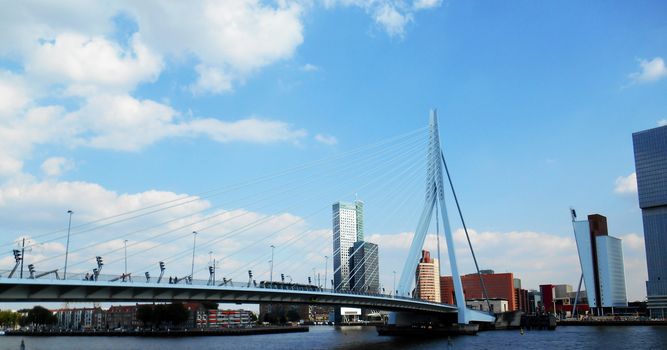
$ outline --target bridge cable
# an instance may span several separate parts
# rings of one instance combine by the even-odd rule
[[[481,275],[477,260],[473,248],[466,225],[453,184],[444,155],[443,151],[441,149],[441,157],[448,179],[457,208],[464,230],[467,240],[473,259],[480,282],[484,295],[485,300],[490,311],[490,303],[488,297],[488,295],[482,275]]]
[[[149,239],[154,239],[167,234],[176,232],[187,227],[192,226],[225,214],[233,211],[231,210],[209,216],[200,220],[168,231],[161,234],[151,236]],[[139,232],[162,226],[164,224],[175,221],[177,219],[172,219],[165,222],[132,232],[122,236],[126,237]],[[210,228],[245,215],[252,212],[247,211],[242,214],[232,217],[217,223],[211,226],[205,227],[204,229]],[[113,239],[100,243],[95,243],[70,251],[73,252],[80,251],[84,249],[104,243],[113,241],[119,237],[114,237]],[[403,151],[407,154],[412,150],[422,146],[421,142],[419,143],[409,142],[410,147]],[[375,152],[365,157],[371,159],[380,155],[388,149],[383,149],[379,152]],[[195,214],[215,209],[219,206],[210,208],[181,217],[181,218],[185,218]],[[273,195],[274,196],[289,192],[289,188],[281,187],[282,191]],[[305,183],[311,183],[317,180],[317,178],[312,177]],[[305,182],[298,180],[293,183],[303,186]],[[132,242],[128,247],[141,243],[144,241]],[[106,253],[111,253],[122,250],[124,248],[119,248]],[[89,231],[89,230],[74,233],[71,235],[77,235]],[[50,260],[57,257],[41,259],[39,262]],[[399,146],[406,146],[400,144],[408,142],[401,142],[396,144]],[[77,265],[84,262],[80,262],[69,265],[72,266]],[[254,194],[247,197],[253,197],[256,195]],[[266,201],[266,196],[261,199]],[[368,159],[365,163],[368,164]],[[258,201],[253,202],[258,204]]]
[[[195,198],[186,202],[175,205],[176,206],[183,205],[195,201],[211,197],[256,183],[268,180],[313,167],[319,164],[362,152],[365,150],[381,146],[397,140],[405,139],[424,130],[426,128],[419,128],[403,134],[399,135],[367,145],[362,146],[346,152],[326,157],[277,172],[276,173],[258,177],[239,184],[206,191],[154,204],[148,206],[98,219],[70,227],[73,231],[96,223],[150,209],[191,198]],[[64,228],[36,235],[30,238],[34,239],[68,231]],[[130,218],[121,220],[120,222],[172,208],[173,207],[166,207],[147,213]],[[0,244],[0,247],[6,247],[14,245],[15,241],[10,243]],[[103,227],[107,226],[106,223]]]
[[[234,233],[235,235],[248,229],[242,230],[238,229],[233,231],[216,239],[207,241],[204,245],[209,247],[213,243],[225,238],[229,238],[231,236],[230,233]],[[172,260],[184,254],[189,253],[189,250],[184,249],[181,253],[175,254],[168,258],[168,260]],[[256,222],[249,225],[255,226],[259,224],[269,220],[273,218],[273,216],[268,216]],[[376,177],[370,177],[373,179],[363,186],[361,187],[365,187],[375,181]],[[216,225],[220,223],[217,223],[210,226],[201,229],[199,229],[203,231]],[[408,151],[404,151],[405,154],[411,154],[411,149],[406,150]],[[153,249],[161,245],[157,245],[157,246],[149,248],[147,249]],[[313,197],[317,198],[318,196],[316,193]],[[241,251],[238,251],[234,253],[235,255]],[[423,146],[420,144],[416,146]],[[241,228],[246,228],[245,226]],[[243,248],[247,249],[248,247]],[[265,238],[261,240],[265,240]],[[229,255],[226,256],[229,257]],[[165,261],[167,260],[162,260]]]

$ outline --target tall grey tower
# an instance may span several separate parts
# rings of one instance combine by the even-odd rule
[[[667,126],[662,126],[633,134],[634,154],[638,189],[639,205],[642,211],[648,274],[648,280],[646,284],[648,301],[647,306],[652,317],[659,318],[667,317],[667,254],[664,254],[667,250]]]
[[[332,207],[333,221],[333,257],[334,279],[333,289],[337,290],[350,290],[350,272],[349,267],[350,249],[354,246],[355,242],[363,240],[363,202],[357,200],[353,203],[346,203],[340,202],[334,203]]]

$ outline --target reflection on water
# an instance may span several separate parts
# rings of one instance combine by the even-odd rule
[[[175,349],[191,350],[218,349],[332,349],[355,350],[388,349],[448,349],[448,338],[430,339],[404,339],[389,337],[379,337],[373,327],[343,327],[313,326],[308,333],[222,337],[160,338],[96,337],[0,337],[0,350],[19,350],[22,338],[25,342],[27,350],[103,349],[142,350]],[[506,331],[482,332],[476,336],[464,336],[451,338],[451,349],[556,349],[560,348],[577,349],[663,349],[667,341],[667,327],[560,327],[555,331],[527,331],[522,335],[518,330]]]

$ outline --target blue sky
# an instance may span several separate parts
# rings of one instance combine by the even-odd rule
[[[313,265],[322,273],[330,225],[329,205],[336,200],[354,200],[354,192],[367,202],[367,235],[380,244],[382,284],[389,285],[405,254],[400,246],[409,240],[423,196],[423,149],[417,147],[425,131],[407,137],[414,150],[393,140],[375,159],[340,155],[426,126],[429,108],[439,108],[442,143],[484,267],[515,272],[530,289],[541,283],[576,283],[579,273],[568,210],[573,205],[580,214],[598,212],[608,217],[610,233],[624,239],[629,298],[643,299],[646,274],[640,211],[637,204],[631,133],[659,125],[667,119],[667,15],[667,6],[661,1],[601,2],[331,0],[272,1],[240,0],[181,5],[168,2],[119,2],[109,5],[73,1],[55,5],[38,2],[4,4],[0,23],[0,242],[10,242],[22,235],[33,237],[36,261],[63,253],[63,240],[44,243],[36,235],[64,228],[67,209],[75,210],[75,222],[84,222],[176,198],[232,185],[320,159],[339,156],[352,167],[344,168],[329,160],[318,167],[193,204],[190,210],[246,210],[256,219],[272,215],[279,223],[292,221],[311,229],[321,244],[312,251],[298,245],[284,251],[285,257],[303,254],[308,269],[294,273],[303,277]],[[249,251],[265,255],[271,240],[258,240],[271,232],[271,226],[240,243],[200,248],[243,257]],[[110,241],[98,249],[116,249],[122,242],[117,233],[135,227],[130,225],[77,240],[81,246],[101,238]],[[149,224],[191,212],[166,211],[141,223]],[[248,196],[274,193],[281,188],[290,190],[269,199],[243,202]],[[160,254],[137,255],[135,264],[153,264]],[[187,244],[161,242],[174,253]],[[240,258],[230,261],[230,271],[246,263]],[[472,272],[470,260],[461,253],[465,270]],[[7,253],[1,266],[12,266]]]

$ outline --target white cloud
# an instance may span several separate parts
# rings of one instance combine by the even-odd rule
[[[667,76],[667,68],[664,61],[661,57],[656,57],[651,60],[641,59],[639,60],[640,70],[639,72],[632,73],[628,76],[633,82],[638,83],[643,83],[656,81],[661,79]]]
[[[402,13],[398,11],[395,7],[389,4],[385,4],[375,12],[374,18],[376,22],[383,26],[390,36],[403,36],[405,31],[406,24],[412,20],[411,14],[407,13]]]
[[[23,78],[10,72],[0,71],[0,121],[4,118],[15,116],[23,107],[27,105],[29,101],[28,90]]]
[[[177,127],[173,122],[176,112],[169,106],[150,100],[138,100],[128,95],[99,95],[89,99],[81,109],[68,115],[67,119],[73,120],[78,129],[72,142],[96,148],[130,151],[135,151],[164,138],[175,134]]]
[[[644,241],[643,236],[635,233],[631,233],[623,235],[616,236],[622,240],[626,280],[626,287],[628,294],[629,301],[640,300],[645,300],[645,283],[648,279]]]
[[[68,32],[86,33],[92,36],[104,35],[112,31],[113,27],[111,17],[116,11],[112,4],[96,3],[84,0],[72,0],[59,2],[29,1],[14,2],[11,6],[4,6],[0,14],[0,55],[23,56],[29,55],[38,45],[40,41],[46,41],[53,40],[57,34]]]
[[[66,123],[61,122],[63,114],[63,109],[59,107],[34,107],[27,110],[25,113],[9,118],[0,119],[0,176],[16,175],[22,169],[23,159],[29,155],[35,145],[66,139],[68,136]]]
[[[271,243],[276,245],[276,268],[288,272],[296,279],[303,280],[303,276],[310,276],[312,267],[320,264],[330,248],[331,230],[311,228],[305,218],[286,212],[271,215],[242,209],[228,210],[213,206],[209,201],[171,192],[154,190],[135,193],[118,193],[93,183],[26,180],[0,186],[0,227],[2,232],[31,232],[41,250],[32,252],[28,260],[41,270],[61,267],[67,223],[67,209],[74,210],[71,233],[74,238],[70,247],[70,270],[75,273],[89,268],[95,255],[104,255],[106,273],[119,273],[123,268],[123,240],[128,239],[128,264],[131,271],[155,270],[158,259],[166,261],[171,273],[184,274],[189,272],[189,264],[181,264],[181,259],[191,257],[192,230],[198,231],[196,265],[199,278],[204,278],[209,251],[224,259],[219,274],[227,276],[235,272],[244,277],[247,269],[252,268],[258,277],[268,273],[266,258]],[[3,233],[0,245],[15,241],[16,236]],[[120,216],[116,215],[152,206],[151,209]],[[117,217],[86,225],[87,222],[113,216]],[[44,236],[44,231],[56,233]],[[165,209],[152,213],[158,207]],[[296,260],[293,256],[303,257]]]
[[[202,92],[219,93],[229,91],[224,84],[242,80],[249,74],[282,59],[288,59],[303,41],[302,6],[300,1],[283,1],[268,3],[258,0],[210,1],[193,3],[150,1],[120,1],[107,4],[96,4],[77,0],[55,4],[23,2],[7,8],[0,15],[0,55],[10,55],[27,61],[26,70],[36,79],[46,79],[51,83],[73,83],[68,92],[75,94],[89,94],[100,85],[118,92],[127,92],[139,83],[156,79],[162,68],[162,57],[173,57],[175,63],[187,61],[191,58],[208,69],[198,69],[199,79],[194,85]],[[138,30],[130,40],[126,49],[121,43],[113,41],[114,29],[113,18],[120,14],[136,21]],[[210,72],[217,72],[218,77],[211,77]]]
[[[659,120],[657,123],[658,126],[663,126],[667,125],[667,119],[661,119],[663,120]]]
[[[306,136],[307,132],[302,129],[293,129],[289,124],[279,121],[274,121],[251,118],[230,122],[226,122],[215,119],[202,119],[194,120],[183,126],[183,131],[192,133],[206,135],[216,141],[223,143],[237,141],[261,143],[266,143],[290,141],[295,141]]]
[[[330,135],[319,134],[315,135],[315,140],[326,145],[336,145],[338,142],[337,138]]]
[[[77,142],[91,147],[129,151],[135,151],[168,137],[185,137],[206,136],[215,141],[223,143],[236,142],[269,143],[291,141],[295,141],[306,136],[307,132],[302,129],[294,129],[288,124],[283,122],[250,118],[229,122],[211,118],[204,118],[182,121],[177,120],[178,113],[170,107],[150,100],[138,100],[126,95],[119,96],[98,96],[90,99],[88,104],[71,116],[78,120],[77,124],[86,127],[78,135]]]
[[[630,248],[631,250],[636,251],[642,252],[645,248],[644,243],[644,238],[636,233],[628,233],[630,234],[621,235],[617,237],[623,240],[623,244],[626,248]]]
[[[405,33],[406,26],[413,21],[414,15],[418,12],[435,8],[441,6],[442,0],[424,0],[404,1],[382,0],[324,0],[325,7],[344,6],[354,6],[363,8],[384,31],[391,36],[403,37]]]
[[[17,159],[5,154],[0,153],[0,177],[5,176],[9,176],[17,174],[22,170],[23,165],[23,161]]]
[[[441,6],[442,0],[417,0],[413,2],[413,7],[418,10],[423,9],[429,9]]]
[[[200,64],[195,67],[198,74],[198,78],[196,82],[190,86],[190,91],[195,95],[210,93],[216,94],[224,92],[228,92],[232,90],[232,77],[221,69],[216,67],[210,67]]]
[[[637,184],[636,173],[632,172],[630,175],[623,177],[625,176],[618,177],[615,182],[614,192],[618,194],[637,194]]]
[[[232,80],[238,80],[252,72],[280,60],[290,58],[296,49],[303,41],[303,27],[301,20],[303,9],[298,1],[280,1],[275,6],[256,0],[239,0],[233,1],[185,3],[181,2],[127,2],[125,9],[138,21],[142,36],[148,45],[159,52],[179,57],[193,55],[203,65],[197,68],[198,81],[190,87],[197,93],[219,93],[229,91]]]
[[[296,142],[308,135],[304,129],[295,128],[285,122],[252,117],[233,121],[224,121],[212,118],[192,118],[185,120],[180,113],[169,106],[149,99],[139,100],[127,94],[99,94],[93,97],[86,98],[80,109],[68,113],[60,106],[35,107],[15,116],[0,119],[0,176],[7,177],[20,174],[23,166],[23,159],[30,156],[35,146],[48,144],[72,147],[88,147],[124,151],[137,151],[167,138],[182,137],[207,137],[220,143],[243,142],[264,144],[280,142]],[[43,169],[49,176],[57,176],[56,163],[46,163]]]
[[[314,72],[319,70],[319,67],[315,65],[308,63],[309,64],[305,64],[301,69],[306,72]]]
[[[130,41],[130,48],[126,50],[122,48],[117,44],[101,37],[91,37],[76,33],[63,33],[56,36],[52,41],[42,43],[30,56],[25,64],[28,74],[52,83],[69,84],[68,92],[79,95],[99,92],[101,87],[105,91],[128,91],[133,89],[139,82],[155,80],[161,71],[163,66],[161,58],[149,50],[142,42],[139,34],[135,34]]]
[[[64,173],[70,170],[74,167],[74,163],[70,160],[63,157],[52,157],[47,159],[42,163],[41,168],[44,173],[48,176],[59,176]]]

